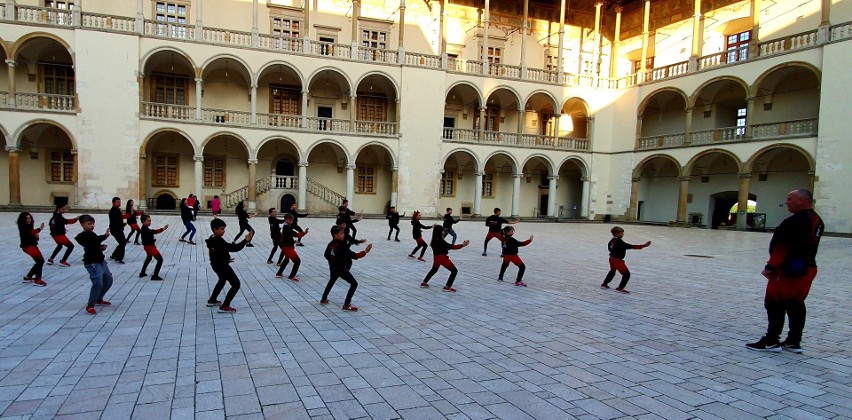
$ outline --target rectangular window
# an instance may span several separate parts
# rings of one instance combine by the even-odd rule
[[[733,34],[726,37],[727,62],[729,63],[743,61],[748,58],[748,47],[750,40],[751,30],[743,32],[737,34]]]
[[[302,32],[301,21],[287,17],[277,16],[271,16],[271,35],[275,38],[274,45],[275,49],[282,49],[290,51],[294,51],[298,49]]]
[[[74,182],[74,159],[72,153],[67,150],[63,151],[50,151],[50,180],[53,182]]]
[[[179,174],[178,169],[179,159],[179,155],[155,155],[154,159],[153,186],[158,187],[179,187]]]
[[[67,95],[73,95],[75,87],[74,70],[71,66],[66,66],[48,65],[46,64],[42,66],[44,93],[50,94]]]
[[[374,30],[362,30],[362,40],[361,46],[368,48],[387,49],[387,43],[388,35],[386,32]]]
[[[494,174],[487,172],[483,174],[482,181],[482,197],[494,197],[493,184]]]
[[[293,115],[301,115],[301,99],[302,95],[300,89],[292,86],[270,85],[270,113],[274,114]]]
[[[736,131],[737,135],[744,135],[745,133],[747,122],[746,114],[747,112],[747,108],[739,108],[737,111],[737,116],[736,123],[737,129]]]
[[[357,169],[357,181],[356,192],[361,193],[374,193],[374,187],[375,167],[366,167],[358,166]]]
[[[557,55],[553,55],[548,53],[546,56],[545,61],[545,65],[544,69],[548,71],[557,71],[558,69],[558,57]]]
[[[654,68],[654,57],[647,57],[646,60],[646,70],[650,70]],[[641,69],[641,60],[636,60],[638,61],[633,61],[633,73],[637,73],[642,70]]]
[[[220,157],[211,157],[205,156],[203,163],[203,179],[205,187],[217,187],[221,188],[225,186],[225,159]]]
[[[61,25],[70,25],[72,24],[70,12],[74,10],[74,2],[65,0],[61,1],[49,0],[45,0],[44,4],[46,8],[59,9],[57,10],[48,10],[47,13],[49,22]]]
[[[155,19],[158,23],[157,28],[157,35],[175,38],[187,38],[188,34],[186,29],[187,19],[189,11],[189,3],[157,1],[155,4]]]
[[[187,85],[187,79],[181,76],[161,74],[152,74],[152,82],[153,88],[151,92],[152,98],[152,102],[164,104],[179,105],[187,105],[187,99],[186,95]]]
[[[367,96],[359,95],[357,98],[358,113],[357,111],[357,120],[362,121],[376,121],[381,122],[386,121],[387,103],[387,98],[375,96]]]
[[[454,171],[445,170],[442,174],[441,181],[441,190],[440,192],[441,196],[455,196],[454,183],[455,179],[454,175]]]

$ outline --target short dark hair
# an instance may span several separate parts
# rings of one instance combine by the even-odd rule
[[[146,214],[144,214],[140,217],[140,221],[143,223],[151,218],[150,217],[150,216]]]
[[[292,221],[294,218],[292,214],[288,213],[287,212],[284,216],[283,215],[284,219],[288,221]]]
[[[119,197],[113,197],[112,200],[113,203],[117,201],[119,201],[122,199]]]
[[[339,233],[343,231],[344,229],[336,225],[334,226],[332,226],[330,230],[331,235],[334,236]]]
[[[499,208],[495,207],[494,209],[494,213],[500,212],[503,211]]]
[[[275,207],[271,208],[269,208],[268,213],[270,214],[277,209],[273,208]]]
[[[624,229],[618,226],[614,226],[611,230],[611,233],[615,234],[616,233],[620,232],[624,232]]]
[[[57,211],[67,206],[67,203],[60,203],[55,205]]]
[[[347,208],[348,207],[342,205],[338,207],[338,210],[341,211],[345,211]]]
[[[452,210],[452,208],[446,208],[447,213],[448,212]]]
[[[85,214],[78,217],[78,221],[81,225],[84,223],[92,221],[92,223],[95,219],[92,216],[88,214]]]
[[[210,225],[211,229],[214,230],[226,226],[226,224],[224,220],[217,218],[215,218],[211,220]]]

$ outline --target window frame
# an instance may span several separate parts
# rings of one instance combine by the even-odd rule
[[[280,84],[269,84],[269,113],[277,115],[290,115],[301,116],[302,112],[302,95],[300,87]],[[289,92],[291,96],[282,95],[278,95],[274,93],[276,89],[282,92]],[[293,113],[282,112],[288,109],[291,109],[295,107],[297,112]],[[276,100],[280,100],[280,106],[275,105]],[[277,108],[280,112],[276,112]],[[288,105],[284,106],[286,102]]]
[[[47,149],[46,176],[46,182],[49,184],[74,184],[76,181],[76,172],[74,154],[71,149]],[[54,169],[54,165],[59,165],[59,171],[60,179],[56,179],[53,177]],[[54,153],[58,153],[60,158],[59,160],[54,160]],[[66,171],[70,171],[70,173],[66,178]]]
[[[749,57],[749,46],[752,40],[752,29],[749,30],[732,34],[725,35],[725,62],[728,63],[747,61]],[[731,43],[732,37],[736,40],[732,43]],[[744,35],[746,39],[743,40]]]
[[[487,171],[482,174],[482,198],[495,198],[496,196],[494,189],[494,178],[495,173]]]
[[[376,182],[375,184],[377,169],[375,166],[366,165],[360,166],[356,166],[356,178],[355,193],[362,194],[376,194]]]
[[[203,187],[221,189],[225,188],[227,181],[227,158],[224,156],[204,156],[202,173],[203,183]],[[216,185],[216,176],[217,172],[221,172],[221,183]],[[221,168],[216,168],[215,163],[221,163]],[[210,173],[210,180],[208,183],[208,170]]]
[[[457,188],[456,181],[456,170],[448,170],[444,169],[441,174],[440,193],[440,197],[455,197]]]
[[[152,0],[152,18],[157,24],[157,36],[164,36],[174,38],[187,39],[189,34],[184,27],[175,27],[169,28],[170,25],[189,25],[191,14],[191,1],[181,0]],[[169,5],[175,5],[175,12],[169,12]],[[164,11],[160,12],[158,8],[159,3],[164,5]],[[185,9],[183,15],[177,12],[182,7]],[[169,17],[174,17],[174,20],[169,20]],[[158,19],[162,14],[163,20]]]
[[[68,65],[39,64],[39,82],[38,86],[42,93],[56,95],[65,95],[72,96],[76,94],[76,74],[73,67]],[[66,92],[60,94],[57,88],[64,84]],[[52,81],[53,88],[48,91],[48,80]],[[61,75],[56,72],[61,70],[65,73]]]
[[[151,184],[152,187],[168,187],[175,188],[180,186],[180,164],[181,162],[179,154],[171,153],[158,153],[152,155],[152,159]],[[158,182],[160,168],[169,168],[167,161],[165,165],[160,165],[157,160],[161,158],[175,158],[175,175],[173,184],[168,184],[168,174],[165,175],[165,179],[163,183]]]
[[[185,76],[181,75],[162,73],[152,73],[150,77],[151,84],[150,97],[150,102],[155,103],[168,105],[187,106],[189,98],[188,95],[188,84],[189,78]],[[174,96],[177,100],[177,92],[182,89],[183,93],[183,103],[170,103],[166,101],[167,96],[165,92],[169,87],[164,82],[163,87],[164,92],[162,101],[158,101],[157,98],[158,80],[174,80],[175,82],[172,88],[173,88],[175,94]],[[178,86],[178,81],[182,81],[183,87]]]

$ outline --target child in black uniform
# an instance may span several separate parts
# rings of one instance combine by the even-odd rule
[[[77,218],[65,219],[64,214],[67,208],[67,204],[61,204],[56,206],[56,210],[49,222],[50,233],[52,237],[57,245],[47,262],[48,265],[52,265],[55,258],[61,250],[64,245],[67,249],[59,263],[60,266],[67,267],[71,267],[67,260],[74,248],[74,246],[66,236],[66,224],[72,224],[77,222]]]
[[[89,215],[81,215],[78,219],[82,227],[83,231],[75,236],[75,240],[84,248],[83,263],[90,277],[92,284],[87,305],[85,309],[88,314],[95,315],[97,312],[94,307],[95,304],[106,306],[111,305],[111,302],[104,300],[105,295],[111,287],[113,282],[113,278],[106,262],[103,251],[108,247],[101,243],[110,236],[110,228],[102,235],[98,235],[94,233],[95,221],[93,217]]]
[[[395,206],[391,206],[385,218],[388,219],[389,229],[387,240],[391,240],[391,235],[395,229],[396,232],[394,241],[399,242],[401,241],[398,238],[400,232],[399,225],[400,218],[405,216],[405,212],[401,215],[397,212]]]
[[[246,231],[251,232],[253,237],[254,230],[249,223],[249,219],[257,215],[257,211],[253,216],[248,214],[245,208],[245,203],[241,200],[237,205],[235,212],[238,218],[239,225],[240,229],[239,233],[235,236],[234,240],[235,244],[241,235]],[[249,239],[247,244],[244,246],[249,247],[255,247],[251,243]]]
[[[630,292],[624,289],[630,278],[630,273],[624,261],[625,254],[627,249],[642,249],[651,245],[651,241],[647,241],[644,245],[634,245],[627,243],[622,240],[624,233],[624,229],[615,225],[611,230],[613,236],[608,245],[610,270],[600,287],[604,289],[609,289],[608,285],[613,279],[617,270],[623,276],[619,285],[615,290],[621,293],[627,294]]]
[[[270,228],[270,234],[272,241],[273,247],[266,263],[269,264],[273,264],[273,258],[280,245],[281,233],[281,225],[285,220],[277,218],[278,213],[275,208],[270,208],[268,211],[268,220]],[[283,259],[284,253],[282,252],[279,258],[279,262]]]
[[[163,263],[163,259],[155,244],[156,240],[154,236],[163,232],[168,229],[169,225],[167,223],[164,227],[157,229],[151,229],[150,226],[152,222],[149,215],[142,215],[141,218],[142,223],[141,234],[143,248],[146,254],[146,257],[139,275],[140,278],[147,276],[146,269],[153,258],[157,261],[151,280],[156,281],[163,280],[159,273]]]
[[[283,278],[283,272],[290,261],[294,264],[288,279],[297,282],[300,280],[296,277],[300,266],[301,260],[295,249],[296,240],[309,233],[309,227],[302,232],[297,232],[293,226],[294,216],[288,213],[284,217],[285,220],[282,226],[280,236],[281,255],[285,258],[277,272],[275,278]]]
[[[462,244],[457,245],[448,243],[443,239],[445,235],[445,230],[442,226],[435,224],[433,227],[433,234],[430,243],[433,253],[433,266],[425,278],[421,283],[420,288],[429,288],[428,282],[441,266],[445,267],[450,271],[450,275],[445,286],[443,287],[443,291],[448,292],[457,292],[452,286],[458,271],[455,266],[449,258],[448,253],[449,249],[457,250],[469,245],[469,240],[465,240]]]
[[[443,221],[444,235],[448,235],[452,236],[452,243],[454,246],[457,239],[457,235],[453,228],[453,225],[461,221],[462,217],[461,216],[457,219],[452,218],[453,208],[447,208],[446,213],[443,217]]]
[[[357,288],[358,283],[350,273],[349,268],[352,264],[352,260],[361,258],[371,251],[373,244],[368,244],[365,250],[358,253],[351,251],[348,244],[344,240],[344,230],[339,226],[332,226],[331,233],[333,239],[327,246],[324,255],[328,262],[330,274],[330,279],[323,293],[320,304],[329,304],[328,295],[339,277],[350,284],[342,309],[346,311],[358,311],[358,307],[351,305],[352,298]]]
[[[240,288],[240,282],[236,274],[230,266],[230,257],[229,252],[238,252],[248,245],[254,235],[253,230],[246,234],[245,239],[238,243],[228,243],[223,237],[225,232],[226,224],[223,220],[218,218],[211,221],[211,229],[213,233],[206,241],[209,254],[211,267],[218,277],[218,281],[214,287],[210,297],[207,302],[207,306],[210,307],[219,305],[219,312],[228,313],[236,313],[236,309],[230,307],[230,303]],[[232,286],[226,295],[224,302],[217,300],[219,294],[222,290],[226,281]]]
[[[421,214],[419,211],[415,211],[412,216],[411,222],[412,228],[412,233],[417,245],[408,256],[410,258],[414,258],[419,248],[421,250],[420,255],[416,261],[423,262],[427,261],[423,257],[427,248],[427,245],[425,241],[422,237],[422,229],[429,229],[429,227],[424,225],[420,222]]]
[[[518,248],[529,245],[533,239],[532,234],[528,240],[521,242],[513,238],[514,228],[510,226],[506,226],[502,230],[503,239],[502,248],[503,261],[501,267],[498,281],[503,281],[504,274],[509,264],[513,262],[519,269],[516,279],[515,286],[525,287],[527,286],[522,280],[525,270],[525,265],[518,255]]]

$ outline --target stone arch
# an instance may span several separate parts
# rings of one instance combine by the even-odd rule
[[[348,89],[350,93],[354,91],[355,87],[353,85],[352,81],[347,74],[341,71],[337,68],[329,66],[323,66],[313,71],[309,76],[307,80],[307,87],[324,71],[328,71],[337,75],[345,81]]]
[[[572,161],[576,161],[578,166],[582,172],[582,176],[587,177],[589,176],[589,166],[588,162],[580,156],[575,155],[571,155],[562,159],[556,167],[556,173],[567,163]]]
[[[199,149],[192,138],[186,132],[182,130],[177,128],[167,127],[163,127],[155,130],[148,134],[144,139],[140,147],[140,153],[145,153],[150,141],[159,134],[166,133],[170,132],[178,134],[186,139],[189,143],[193,149],[193,155],[198,156]]]
[[[815,159],[804,149],[800,146],[788,143],[777,143],[775,144],[769,145],[762,148],[752,154],[745,163],[742,170],[745,173],[753,173],[755,161],[767,152],[777,149],[791,149],[798,152],[807,160],[809,167],[809,171],[815,171]]]
[[[574,101],[579,104],[584,108],[585,114],[586,117],[590,117],[592,113],[591,114],[591,109],[587,101],[581,97],[577,96],[573,96],[564,100],[561,104],[560,108],[560,112],[570,103],[568,102]]]
[[[456,81],[447,87],[444,97],[446,98],[455,87],[460,86],[464,86],[472,88],[476,92],[478,96],[478,102],[484,104],[485,98],[481,89],[475,85],[469,82],[465,81]]]
[[[558,169],[551,158],[542,153],[534,153],[525,158],[521,163],[519,167],[523,169],[532,159],[539,158],[543,160],[547,163],[550,174],[554,174],[557,169]]]
[[[482,160],[483,166],[492,158],[498,156],[505,156],[511,163],[513,167],[512,169],[514,173],[518,173],[522,168],[517,160],[514,156],[507,152],[498,150],[491,153]]]
[[[287,67],[291,71],[297,75],[299,79],[300,86],[304,89],[306,85],[306,81],[303,73],[299,69],[299,68],[287,62],[279,60],[275,60],[264,64],[260,67],[255,75],[254,74],[255,83],[259,84],[261,76],[269,69],[271,69],[276,66],[282,66]]]
[[[689,98],[684,91],[678,88],[672,87],[663,87],[652,92],[645,96],[640,103],[639,107],[637,109],[637,116],[642,116],[649,102],[658,95],[662,93],[668,92],[672,92],[680,96],[683,100],[685,104],[689,104]]]
[[[811,71],[817,79],[817,83],[821,84],[821,73],[819,69],[809,63],[801,61],[791,61],[789,62],[782,63],[768,69],[760,74],[748,90],[750,96],[757,96],[759,87],[766,81],[766,79],[779,70],[790,67],[801,67]]]
[[[7,43],[1,36],[0,38],[0,49],[3,53],[5,58],[9,58],[10,57],[11,49],[7,47]],[[8,43],[10,46],[14,44],[12,43]]]
[[[692,95],[687,99],[687,107],[694,107],[700,93],[706,88],[714,83],[722,81],[731,81],[742,87],[743,91],[748,95],[750,94],[750,88],[744,80],[738,77],[730,75],[723,75],[707,80],[695,89]]]
[[[310,156],[311,153],[316,147],[326,143],[334,145],[342,151],[346,160],[346,164],[354,164],[355,162],[347,148],[338,140],[326,138],[318,140],[309,146],[306,150],[304,156]]]
[[[297,142],[288,137],[280,135],[272,135],[267,137],[260,141],[256,148],[250,150],[249,159],[258,159],[258,154],[263,147],[265,145],[270,142],[278,140],[282,140],[292,146],[296,151],[298,155],[297,158],[301,161],[305,160],[310,152],[310,149],[305,153],[302,151]]]
[[[64,132],[72,146],[70,150],[77,150],[77,143],[71,131],[66,127],[58,122],[42,118],[38,118],[26,122],[19,127],[13,134],[11,138],[7,134],[7,139],[12,139],[12,145],[16,147],[21,147],[21,139],[27,130],[37,125],[42,124],[53,126]]]
[[[502,90],[504,90],[512,94],[514,97],[518,106],[522,106],[521,97],[520,93],[513,87],[506,85],[500,85],[496,86],[486,93],[485,100],[483,103],[487,102],[490,97],[494,94]]]
[[[703,150],[692,157],[682,169],[682,174],[686,175],[690,175],[693,169],[693,165],[700,159],[711,154],[718,153],[729,157],[736,163],[737,167],[736,173],[741,173],[743,165],[742,160],[731,151],[719,148],[713,148],[711,149]]]
[[[383,71],[377,70],[372,70],[374,71],[369,71],[356,80],[354,84],[356,90],[365,79],[371,76],[380,76],[384,79],[390,84],[394,91],[396,101],[400,99],[400,91],[399,87],[393,77],[387,73]]]
[[[449,157],[458,152],[465,153],[469,155],[471,159],[476,165],[475,171],[482,171],[482,165],[477,156],[473,151],[468,148],[464,147],[458,147],[448,151],[443,157],[441,161],[440,166],[443,168],[446,164]]]
[[[1,124],[0,125],[0,135],[2,135],[5,145],[12,146],[13,144],[9,143],[13,140],[10,136],[6,128]]]
[[[558,107],[559,102],[555,96],[550,92],[543,89],[538,89],[529,93],[525,99],[524,97],[522,106],[526,106],[532,98],[536,95],[541,94],[551,99],[553,107],[554,107],[554,111],[562,109]]]
[[[235,133],[227,131],[220,131],[212,134],[203,140],[199,147],[203,155],[204,151],[209,142],[218,137],[222,136],[226,136],[231,137],[237,139],[239,143],[243,146],[247,154],[251,159],[252,150],[247,141],[241,136]]]
[[[634,168],[632,175],[633,178],[639,178],[645,166],[651,161],[658,158],[668,160],[672,162],[678,170],[679,172],[678,176],[682,176],[684,172],[684,167],[680,164],[678,160],[672,156],[667,154],[653,154],[641,160]]]
[[[370,146],[377,146],[385,150],[388,154],[391,160],[392,166],[397,167],[398,165],[397,157],[395,155],[392,149],[386,144],[382,142],[376,141],[371,141],[362,145],[355,151],[354,155],[354,159],[356,162],[358,157],[363,150]]]
[[[170,46],[161,46],[152,49],[143,55],[141,59],[139,68],[141,73],[143,74],[149,61],[155,54],[162,52],[171,52],[180,56],[188,62],[195,73],[195,77],[199,77],[198,66],[188,53],[178,48]]]
[[[16,40],[8,54],[7,58],[15,59],[20,52],[20,51],[29,41],[41,38],[48,38],[60,44],[66,49],[70,56],[72,61],[72,65],[75,65],[75,52],[65,40],[54,34],[40,31],[26,34]]]
[[[210,64],[222,59],[228,59],[233,60],[241,64],[245,72],[248,77],[247,84],[251,86],[257,83],[256,76],[247,62],[240,57],[229,53],[219,53],[210,57],[201,64],[200,71],[202,76]]]

